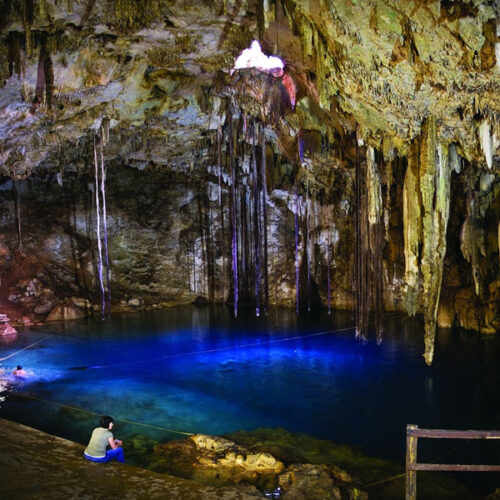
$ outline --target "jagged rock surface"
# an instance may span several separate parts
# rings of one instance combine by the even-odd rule
[[[190,1],[7,1],[1,2],[0,35],[0,225],[1,295],[35,322],[73,296],[90,302],[81,310],[99,309],[93,181],[93,143],[110,133],[102,154],[107,170],[109,245],[114,310],[165,306],[197,300],[232,301],[230,220],[231,193],[230,156],[235,155],[241,303],[254,303],[254,254],[263,256],[253,226],[254,189],[263,189],[252,173],[253,147],[266,160],[268,221],[268,302],[292,306],[295,301],[295,263],[298,267],[301,308],[327,302],[330,279],[332,307],[354,308],[352,289],[383,283],[383,308],[426,315],[426,360],[430,363],[436,321],[443,326],[460,325],[490,334],[500,331],[499,283],[500,205],[500,9],[497,0],[433,1],[359,0],[258,2],[213,1],[194,6]],[[368,229],[361,249],[379,254],[359,267],[365,276],[353,284],[355,264],[352,247],[357,209],[356,170],[365,176]],[[235,57],[259,37],[266,53],[277,53],[286,63],[284,75],[247,70],[230,73]],[[299,210],[298,261],[294,255],[294,214]],[[27,292],[26,281],[39,280],[42,291]],[[376,288],[362,299],[374,307]],[[296,185],[300,203],[293,202]]]
[[[366,499],[367,495],[356,487],[348,473],[335,466],[303,464],[293,464],[286,468],[282,462],[269,453],[253,452],[224,438],[198,434],[183,439],[155,446],[150,465],[153,469],[162,472],[175,470],[178,475],[205,483],[225,486],[239,484],[250,492],[256,487],[262,490],[274,491],[277,485],[281,486],[283,498],[295,499],[302,498],[328,500],[339,500],[343,498],[353,498]]]

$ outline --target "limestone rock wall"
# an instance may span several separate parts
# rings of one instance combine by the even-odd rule
[[[1,300],[41,320],[56,307],[71,317],[99,306],[93,145],[107,171],[108,234],[113,309],[155,307],[194,301],[234,301],[234,280],[231,261],[237,241],[240,305],[256,306],[255,288],[272,303],[309,308],[317,305],[368,310],[380,308],[425,314],[428,362],[431,358],[435,325],[460,325],[489,334],[500,330],[499,290],[500,198],[500,8],[497,0],[425,1],[362,0],[250,2],[122,1],[11,0],[0,2],[0,258],[2,262]],[[259,39],[265,52],[278,54],[285,62],[285,71],[231,70],[235,58],[254,39]],[[263,199],[268,213],[261,214]],[[267,233],[261,230],[267,216]]]

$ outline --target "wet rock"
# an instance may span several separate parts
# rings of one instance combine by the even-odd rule
[[[130,298],[127,302],[127,305],[130,307],[136,308],[141,306],[143,304],[143,300],[141,298],[137,297],[132,297],[134,298]]]
[[[284,493],[283,497],[292,500],[301,500],[305,498],[309,500],[341,500],[345,498],[355,498],[363,500],[368,500],[368,495],[353,486],[351,477],[346,473],[337,468],[334,468],[324,465],[300,464],[296,464],[288,467],[286,471],[279,476],[279,483],[282,488]]]
[[[73,2],[40,2],[31,27],[24,26],[20,8],[9,11],[0,39],[0,171],[0,242],[1,296],[20,306],[22,314],[47,315],[58,303],[42,290],[48,286],[58,300],[77,295],[99,304],[100,296],[97,274],[93,178],[89,177],[95,133],[109,135],[103,154],[108,173],[108,217],[114,310],[132,310],[181,304],[230,301],[229,183],[225,167],[221,184],[222,219],[217,201],[217,134],[226,127],[228,95],[237,109],[234,136],[241,194],[252,190],[248,173],[251,121],[256,119],[266,132],[268,176],[269,296],[271,304],[295,306],[292,188],[296,183],[303,199],[307,188],[311,196],[311,230],[306,238],[303,201],[298,239],[303,271],[306,244],[310,246],[311,294],[325,306],[327,298],[326,246],[334,226],[336,235],[329,246],[332,308],[353,309],[354,163],[358,152],[372,151],[380,168],[380,182],[369,182],[368,196],[376,195],[377,217],[383,208],[387,239],[384,250],[384,309],[426,314],[427,345],[432,341],[442,265],[446,286],[466,290],[472,275],[479,299],[470,298],[479,312],[458,310],[469,299],[443,300],[436,322],[450,327],[455,307],[461,325],[487,333],[499,330],[499,292],[482,293],[498,276],[498,240],[486,226],[499,223],[499,140],[498,99],[497,14],[491,1],[411,3],[395,9],[395,1],[378,0],[367,7],[360,1],[304,2],[289,0],[279,23],[281,56],[288,61],[283,78],[248,70],[230,75],[235,56],[255,38],[270,41],[274,14],[268,1],[257,16],[252,2],[240,2],[232,15],[225,2],[203,2],[193,10],[190,2],[147,2],[150,8],[133,10],[131,2],[89,2],[84,14],[69,7]],[[37,56],[25,57],[20,40],[37,55],[45,38],[49,47],[48,85],[44,97],[37,99]],[[465,224],[464,263],[447,237],[448,199],[451,219]],[[239,209],[242,240],[250,241],[252,213]],[[242,302],[252,303],[252,272],[241,278]],[[255,249],[240,244],[241,268],[249,269]],[[432,166],[437,154],[450,145],[450,163]],[[297,162],[300,138],[307,136],[304,162]],[[403,186],[407,169],[420,180]],[[472,213],[467,214],[459,200],[468,196]],[[403,198],[410,202],[403,230]],[[228,147],[222,147],[223,165],[227,168]],[[432,134],[424,132],[429,119],[435,123]],[[357,148],[348,140],[360,135]],[[74,306],[87,311],[90,305],[79,303]],[[11,195],[14,187],[19,196],[18,204]],[[298,287],[305,292],[303,276]]]
[[[473,288],[458,290],[455,301],[455,306],[459,323],[463,328],[472,330],[479,331],[480,329],[482,319],[479,299],[475,293]]]
[[[30,326],[35,324],[36,322],[33,316],[28,315],[24,315],[19,318],[18,317],[17,324],[25,326]]]
[[[262,490],[274,491],[278,485],[283,488],[284,498],[297,499],[307,498],[313,500],[318,499],[367,498],[364,493],[355,488],[350,475],[336,466],[301,464],[293,464],[286,469],[283,463],[268,452],[253,452],[224,438],[198,434],[188,438],[155,446],[151,464],[153,470],[163,471],[204,482],[219,485],[237,484],[242,485],[252,485]]]
[[[90,311],[92,307],[91,301],[87,299],[82,297],[71,297],[70,299],[74,306],[80,309],[82,309],[86,311]]]
[[[6,336],[13,335],[17,334],[17,330],[10,325],[10,321],[7,315],[5,314],[0,314],[0,336]]]
[[[456,291],[452,289],[443,289],[440,297],[437,316],[437,325],[442,328],[451,328],[454,323],[456,315],[455,306],[455,295]]]
[[[75,306],[72,302],[67,300],[60,304],[55,307],[49,314],[46,318],[46,321],[50,322],[53,321],[68,321],[73,320],[80,319],[86,316],[86,312],[79,307]]]
[[[254,453],[223,438],[198,434],[185,439],[155,446],[152,464],[153,469],[179,474],[183,477],[192,478],[200,481],[218,485],[237,484],[250,484],[261,488],[274,486],[278,474],[284,470],[284,464],[267,453]]]

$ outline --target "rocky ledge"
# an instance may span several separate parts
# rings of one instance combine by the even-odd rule
[[[284,463],[269,453],[252,451],[224,438],[198,434],[186,438],[155,446],[151,466],[155,471],[172,472],[185,478],[220,486],[238,485],[245,493],[256,493],[260,490],[270,498],[274,494],[287,499],[329,500],[354,499],[367,499],[368,495],[357,487],[349,474],[338,467],[330,465],[294,464],[285,467]]]

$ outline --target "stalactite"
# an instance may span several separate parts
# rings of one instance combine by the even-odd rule
[[[440,296],[444,258],[446,253],[446,233],[449,214],[451,172],[448,156],[448,147],[437,143],[437,127],[435,118],[431,116],[423,125],[420,143],[416,140],[411,146],[404,186],[404,210],[403,215],[404,223],[406,277],[409,296],[408,304],[410,312],[415,313],[417,303],[421,303],[424,315],[425,329],[424,339],[425,345],[424,357],[427,364],[431,364],[433,359],[437,312]],[[420,277],[421,275],[422,291],[421,300],[417,300],[419,297]]]
[[[25,40],[26,54],[28,58],[32,56],[32,34],[31,29],[33,22],[33,0],[23,0],[23,8],[22,15],[23,25],[25,32]]]
[[[96,215],[96,237],[98,249],[98,275],[101,294],[101,313],[103,320],[105,316],[105,308],[106,298],[103,279],[103,266],[102,251],[101,228],[101,213],[99,191],[100,191],[99,180],[99,166],[96,141],[99,139],[95,133],[94,135],[94,155],[95,177],[95,193]]]
[[[383,328],[382,318],[383,310],[383,278],[382,267],[383,225],[382,216],[383,212],[382,189],[380,174],[376,162],[374,149],[371,147],[367,147],[367,180],[368,202],[369,242],[371,261],[371,279],[370,287],[372,299],[375,311],[375,326],[377,342],[382,342]]]
[[[233,287],[234,300],[233,309],[235,318],[238,314],[238,299],[239,291],[238,268],[238,249],[237,226],[237,217],[236,186],[236,181],[234,161],[233,125],[232,112],[232,108],[231,103],[229,103],[227,113],[228,140],[229,150],[230,173],[231,177],[231,208],[232,230],[232,239],[231,243],[232,255]]]
[[[299,290],[299,244],[299,203],[298,186],[296,183],[295,188],[295,209],[294,216],[295,238],[295,261],[296,283],[296,313],[299,314],[299,301],[300,297]]]
[[[477,203],[474,197],[474,188],[471,181],[471,175],[468,178],[466,201],[467,214],[461,229],[460,240],[460,246],[463,257],[471,264],[472,272],[472,276],[474,283],[476,296],[483,297],[483,278],[480,263],[480,253],[485,254],[484,231],[476,222],[476,211]]]
[[[47,51],[44,61],[45,86],[46,100],[46,105],[48,110],[52,109],[53,98],[54,86],[54,82],[53,65],[51,57]]]
[[[252,170],[254,202],[254,240],[255,250],[254,254],[255,270],[255,308],[256,316],[260,316],[260,292],[261,270],[261,240],[260,217],[260,195],[258,177],[256,144],[255,135],[256,133],[255,128],[256,126],[254,121],[252,124]]]
[[[262,209],[263,221],[262,228],[264,239],[264,260],[263,264],[264,276],[264,302],[266,313],[269,308],[269,289],[268,266],[268,231],[267,208],[267,189],[266,156],[266,144],[264,128],[262,126],[261,135],[261,171],[262,193]]]
[[[264,0],[256,0],[256,12],[258,31],[259,36],[259,40],[262,41],[263,39],[265,27],[265,15]]]
[[[360,140],[356,138],[356,177],[355,181],[356,205],[356,258],[356,281],[355,285],[356,297],[356,336],[362,339],[366,339],[367,335],[368,319],[370,300],[370,295],[368,273],[369,273],[368,264],[368,202],[367,198],[366,177],[363,173],[362,163],[360,151]]]
[[[21,43],[17,34],[17,33],[12,32],[7,35],[8,50],[7,53],[7,58],[9,70],[9,77],[15,73],[19,78],[23,72],[21,61]]]
[[[54,80],[53,65],[51,57],[47,47],[47,41],[46,37],[43,37],[41,42],[40,49],[37,72],[37,79],[35,91],[35,96],[33,104],[36,109],[42,103],[44,90],[45,90],[46,102],[47,109],[52,109],[54,88]]]
[[[425,139],[422,145],[421,164],[421,188],[423,211],[423,222],[422,269],[423,279],[425,334],[425,351],[424,356],[428,366],[432,363],[434,351],[434,341],[436,326],[436,321],[440,295],[444,260],[446,252],[446,234],[449,214],[450,198],[450,183],[451,173],[448,161],[448,148],[442,144],[436,145],[436,126],[435,121],[431,119],[428,124]]]
[[[405,271],[405,285],[406,305],[408,313],[413,316],[416,312],[419,281],[419,261],[421,225],[421,208],[419,198],[419,146],[418,141],[414,141],[411,145],[408,157],[408,163],[403,186],[403,213],[404,235]]]
[[[390,238],[390,227],[391,205],[391,189],[393,177],[393,162],[394,160],[390,159],[385,162],[386,167],[385,172],[386,192],[384,210],[384,237],[386,242],[389,242]]]
[[[85,25],[88,20],[90,16],[96,0],[87,0],[80,22],[81,26]]]
[[[481,124],[479,128],[479,132],[480,138],[481,148],[485,156],[486,163],[489,169],[491,169],[493,164],[493,144],[492,135],[490,129],[490,123],[486,118]]]
[[[105,131],[105,127],[101,127],[100,154],[100,168],[101,180],[100,184],[102,203],[102,217],[104,236],[104,251],[106,271],[106,295],[107,311],[111,313],[111,288],[110,271],[108,247],[107,209],[106,196],[106,171],[104,163],[103,147],[107,141],[107,137]]]
[[[43,99],[43,95],[46,83],[45,60],[47,56],[47,49],[46,42],[45,38],[42,38],[39,55],[38,65],[37,72],[37,79],[35,91],[35,97],[34,104],[38,106],[42,103]]]

